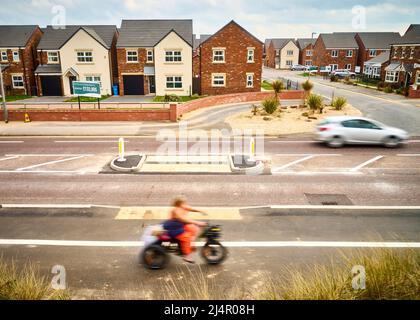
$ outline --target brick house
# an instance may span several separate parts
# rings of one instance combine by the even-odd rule
[[[118,72],[120,95],[142,95],[155,94],[159,96],[170,94],[181,96],[188,96],[192,94],[192,79],[193,43],[192,20],[123,20],[117,45]]]
[[[0,62],[3,73],[3,77],[6,95],[36,95],[36,86],[34,72],[37,66],[36,53],[36,48],[42,36],[42,31],[38,26],[32,25],[24,25],[20,26],[8,25],[0,26]]]
[[[101,82],[101,95],[111,95],[114,82],[117,75],[116,62],[116,52],[115,48],[118,35],[117,29],[115,25],[95,25],[83,26],[69,25],[62,29],[49,26],[43,30],[44,34],[37,48],[38,58],[39,65],[35,71],[39,96],[71,96],[73,93],[72,81],[90,81]]]
[[[294,39],[286,38],[288,39],[271,39],[270,44],[266,53],[266,60],[267,62],[266,66],[270,68],[281,69],[290,69],[294,65],[299,64],[299,53],[300,51]]]
[[[344,32],[342,33],[320,34],[314,45],[313,52],[313,65],[318,67],[320,71],[324,69],[333,71],[337,69],[346,69],[354,72],[358,62],[358,53],[359,47],[355,38],[355,33],[348,33]]]
[[[391,44],[399,41],[401,37],[400,33],[394,32],[360,32],[355,34],[355,38],[357,43],[359,47],[358,56],[358,60],[357,65],[360,66],[360,70],[366,71],[364,69],[365,62],[380,55],[385,52],[389,53]]]
[[[397,41],[391,45],[390,58],[385,69],[385,73],[383,79],[387,84],[403,87],[409,87],[409,97],[414,98],[420,98],[420,24],[412,24],[408,29],[404,35]]]
[[[193,82],[198,81],[200,77],[200,44],[212,36],[212,35],[205,34],[207,35],[202,35],[201,34],[199,38],[194,33],[193,40]],[[198,86],[199,88],[199,84],[197,84]]]
[[[263,57],[264,61],[264,66],[268,67],[268,62],[267,55],[268,49],[270,45],[272,39],[266,39],[264,43]]]
[[[231,21],[210,37],[200,43],[198,48],[199,52],[195,66],[194,74],[199,75],[195,80],[194,92],[206,95],[216,95],[232,93],[249,92],[256,92],[261,90],[262,67],[263,61],[263,43],[234,21]]]
[[[390,52],[389,50],[385,50],[380,54],[364,62],[363,73],[364,76],[368,78],[375,79],[383,79],[385,74],[385,66],[386,66],[389,59]]]
[[[316,39],[310,38],[301,38],[296,41],[300,51],[299,56],[299,64],[302,65],[309,66],[313,66],[313,61],[312,61],[314,46]]]

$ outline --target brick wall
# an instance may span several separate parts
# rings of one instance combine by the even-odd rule
[[[134,49],[126,48],[128,49],[122,48],[116,48],[117,54],[118,75],[119,91],[119,95],[124,96],[124,88],[123,75],[126,74],[138,74],[136,75],[144,74],[144,68],[146,64],[147,54],[147,50],[144,48]],[[138,51],[138,63],[127,63],[126,51]],[[144,76],[144,93],[147,94],[149,93],[149,88],[147,79]]]
[[[354,71],[357,64],[358,54],[358,49],[353,49],[353,57],[346,57],[347,49],[338,49],[338,57],[331,57],[331,49],[326,49],[323,41],[321,35],[317,40],[314,46],[313,65],[314,65],[320,68],[334,64],[338,65],[338,69],[345,69],[346,64],[351,64],[351,71],[355,72]]]
[[[235,23],[231,22],[215,34],[201,45],[200,52],[201,84],[201,93],[207,95],[219,95],[229,93],[251,92],[260,91],[261,87],[263,48],[263,44]],[[226,83],[225,87],[212,87],[212,73],[226,73]],[[225,55],[225,63],[217,64],[213,64],[213,48],[226,48]],[[254,84],[253,88],[246,88],[246,73],[254,73]],[[254,47],[254,63],[247,63],[247,48]]]
[[[312,61],[312,65],[314,64],[313,61],[312,56],[307,56],[307,50],[313,50],[314,47],[312,43],[309,43],[305,48],[301,49],[300,50],[299,60],[299,64],[304,65],[305,67],[307,59]]]
[[[266,54],[266,66],[270,68],[275,68],[275,63],[276,51],[272,41],[270,44],[267,49]]]

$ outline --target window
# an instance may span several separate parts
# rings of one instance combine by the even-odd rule
[[[19,51],[13,51],[13,61],[18,62],[20,61],[20,58]]]
[[[373,67],[373,71],[372,75],[375,77],[380,77],[380,67]]]
[[[312,66],[312,60],[306,60],[305,63],[306,66]]]
[[[89,63],[93,62],[93,55],[91,51],[81,51],[77,52],[77,61],[80,63]]]
[[[338,69],[338,65],[336,64],[331,64],[330,66],[330,70],[333,71],[337,70]]]
[[[406,48],[404,47],[402,47],[401,52],[401,58],[405,58],[406,52]]]
[[[313,54],[313,50],[306,50],[306,56],[312,56]]]
[[[224,74],[212,74],[212,86],[215,87],[225,87],[226,83],[226,75]]]
[[[369,54],[370,57],[375,57],[377,54],[377,50],[375,49],[370,49]]]
[[[356,120],[351,120],[343,121],[342,124],[344,127],[349,128],[367,129],[371,129],[380,130],[381,128],[375,124],[371,122],[365,120],[361,120],[355,119]]]
[[[58,52],[47,52],[48,63],[59,63],[59,61]]]
[[[153,50],[147,50],[147,62],[149,63],[153,63],[154,59],[154,57]]]
[[[398,48],[394,47],[393,50],[393,57],[394,59],[398,57]]]
[[[225,50],[223,49],[213,49],[213,63],[224,63],[225,61]]]
[[[416,82],[415,83],[416,85],[420,85],[420,71],[418,72],[417,73]]]
[[[100,87],[102,88],[101,77],[99,76],[87,76],[85,77],[86,81],[91,82],[98,82],[100,83]]]
[[[397,82],[399,77],[399,72],[395,71],[387,71],[386,74],[385,81],[388,82]]]
[[[250,63],[254,63],[254,49],[248,49],[247,54],[247,62]]]
[[[165,61],[168,62],[172,62],[170,63],[177,62],[181,62],[182,60],[182,58],[181,51],[177,51],[171,50],[170,51],[166,51]]]
[[[129,63],[133,63],[138,62],[138,52],[136,51],[128,51],[126,52],[127,62]]]
[[[415,49],[413,46],[410,51],[410,59],[413,59],[414,57]]]
[[[254,75],[253,73],[249,73],[248,75],[247,73],[247,82],[246,87],[249,88],[253,88],[254,86]]]
[[[352,66],[351,64],[346,64],[345,67],[346,70],[351,70]]]
[[[347,50],[346,55],[346,57],[353,57],[353,50]]]
[[[332,50],[331,53],[331,57],[338,57],[338,50]]]
[[[7,51],[1,51],[1,61],[8,61]]]
[[[287,56],[293,56],[293,50],[287,50]]]
[[[289,67],[293,66],[293,60],[286,60],[286,66],[291,66]]]
[[[180,76],[167,76],[166,79],[166,88],[169,89],[182,89],[183,85],[182,84],[182,77]]]
[[[12,78],[13,88],[15,88],[19,89],[24,88],[24,84],[23,77],[22,75],[12,75]]]

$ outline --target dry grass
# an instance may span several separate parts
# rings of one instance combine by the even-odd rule
[[[370,250],[358,250],[349,255],[342,254],[340,261],[336,262],[332,259],[328,265],[308,265],[303,271],[292,267],[282,268],[279,272],[280,277],[267,274],[263,276],[262,285],[257,289],[250,290],[247,283],[229,290],[216,285],[216,278],[211,278],[201,269],[193,271],[190,269],[178,271],[177,280],[170,279],[166,282],[164,298],[182,300],[215,300],[228,299],[239,300],[244,299],[277,300],[363,300],[403,299],[420,300],[420,252],[413,250],[400,251],[385,249],[372,249]],[[357,265],[363,266],[366,271],[366,290],[354,290],[352,286],[352,268]]]
[[[39,271],[34,265],[28,263],[19,271],[13,261],[12,263],[7,263],[2,259],[0,257],[0,300],[65,300],[70,299],[70,293],[66,290],[59,290],[57,291],[51,288],[49,281],[44,277],[40,276]]]

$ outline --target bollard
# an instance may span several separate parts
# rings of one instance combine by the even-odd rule
[[[124,162],[127,160],[124,157],[125,153],[124,142],[124,138],[120,138],[119,141],[119,145],[118,143],[119,149],[119,157],[117,161],[120,162]]]
[[[251,137],[250,140],[249,151],[250,159],[253,159],[255,155],[255,138]]]

